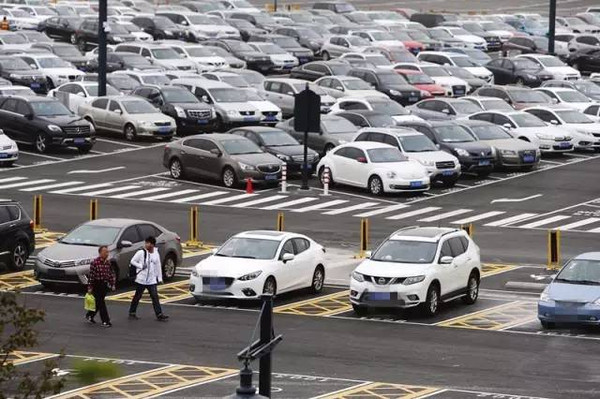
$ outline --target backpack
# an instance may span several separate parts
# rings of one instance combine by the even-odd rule
[[[136,278],[139,273],[143,270],[144,270],[144,267],[140,270],[138,271],[136,267],[134,265],[130,264],[129,267],[129,271],[128,276],[130,280],[135,281]],[[147,260],[147,253],[146,249],[143,249],[144,255],[144,265],[145,267]]]

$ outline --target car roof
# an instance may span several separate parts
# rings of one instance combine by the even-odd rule
[[[331,115],[348,114],[356,114],[361,115],[365,117],[375,116],[384,115],[388,115],[383,113],[372,110],[364,109],[359,109],[355,110],[344,110]]]
[[[576,256],[572,259],[582,259],[589,260],[600,261],[600,252],[586,252],[588,253],[583,253]]]
[[[91,221],[84,223],[87,225],[100,226],[121,227],[119,228],[130,226],[128,225],[147,223],[153,224],[155,223],[142,220],[133,219],[119,218],[104,218]]]
[[[216,81],[204,78],[200,76],[197,78],[187,78],[175,79],[170,82],[173,84],[178,84],[176,83],[185,84],[189,84],[203,87],[204,88],[234,88],[234,87],[226,83],[220,81]]]
[[[250,231],[241,232],[235,235],[235,237],[251,238],[255,238],[259,239],[277,241],[282,241],[290,236],[296,236],[292,233],[270,230],[254,230]]]
[[[358,133],[363,133],[368,132],[388,134],[395,136],[416,136],[414,135],[420,136],[423,134],[409,127],[404,127],[400,126],[392,128],[383,128],[369,127],[360,129]]]
[[[572,88],[556,87],[540,87],[538,88],[539,90],[537,91],[545,90],[553,92],[569,92],[578,91]]]
[[[9,95],[11,96],[3,95],[5,96],[0,96],[0,99],[10,98],[14,98],[19,99],[30,102],[39,102],[56,101],[60,101],[56,98],[52,97],[39,96],[13,95]]]
[[[180,141],[185,140],[192,138],[212,139],[213,140],[221,142],[221,141],[234,140],[238,140],[241,138],[245,138],[243,137],[238,135],[223,133],[212,133],[208,134],[199,134],[195,135],[187,136],[181,139],[180,140]]]
[[[388,148],[392,147],[388,144],[378,142],[362,141],[356,141],[339,146],[339,148],[343,147],[347,147],[350,146],[359,148],[364,150],[375,149],[384,148]]]
[[[235,129],[254,131],[252,132],[261,133],[282,132],[283,130],[279,128],[263,126],[242,126]]]
[[[305,80],[299,79],[290,78],[276,77],[269,77],[264,80],[266,81],[276,81],[283,82],[291,84],[307,84],[312,83]]]
[[[460,230],[455,228],[439,227],[424,227],[414,226],[399,230],[393,233],[390,237],[391,240],[414,239],[416,238],[423,241],[433,242],[437,242],[441,239],[443,235],[460,231]]]
[[[469,126],[490,126],[495,125],[495,124],[486,121],[466,119],[459,119],[461,120],[456,120],[457,123],[462,125]]]

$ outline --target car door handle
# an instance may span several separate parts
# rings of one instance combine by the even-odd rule
[[[180,154],[182,155],[185,155],[186,153],[186,152],[182,150],[181,152],[180,150]]]

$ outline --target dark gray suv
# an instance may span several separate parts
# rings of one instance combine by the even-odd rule
[[[0,262],[6,265],[10,270],[19,271],[24,269],[26,261],[35,248],[35,238],[33,230],[33,222],[23,208],[19,202],[11,200],[0,200]]]

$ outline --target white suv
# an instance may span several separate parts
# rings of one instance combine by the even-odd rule
[[[465,231],[452,228],[424,227],[409,227],[395,232],[378,247],[367,260],[363,261],[352,273],[350,287],[350,299],[356,315],[365,315],[369,308],[384,307],[408,308],[420,306],[424,315],[433,316],[438,313],[440,303],[460,298],[467,304],[474,304],[478,297],[481,272],[480,251],[478,247]]]

